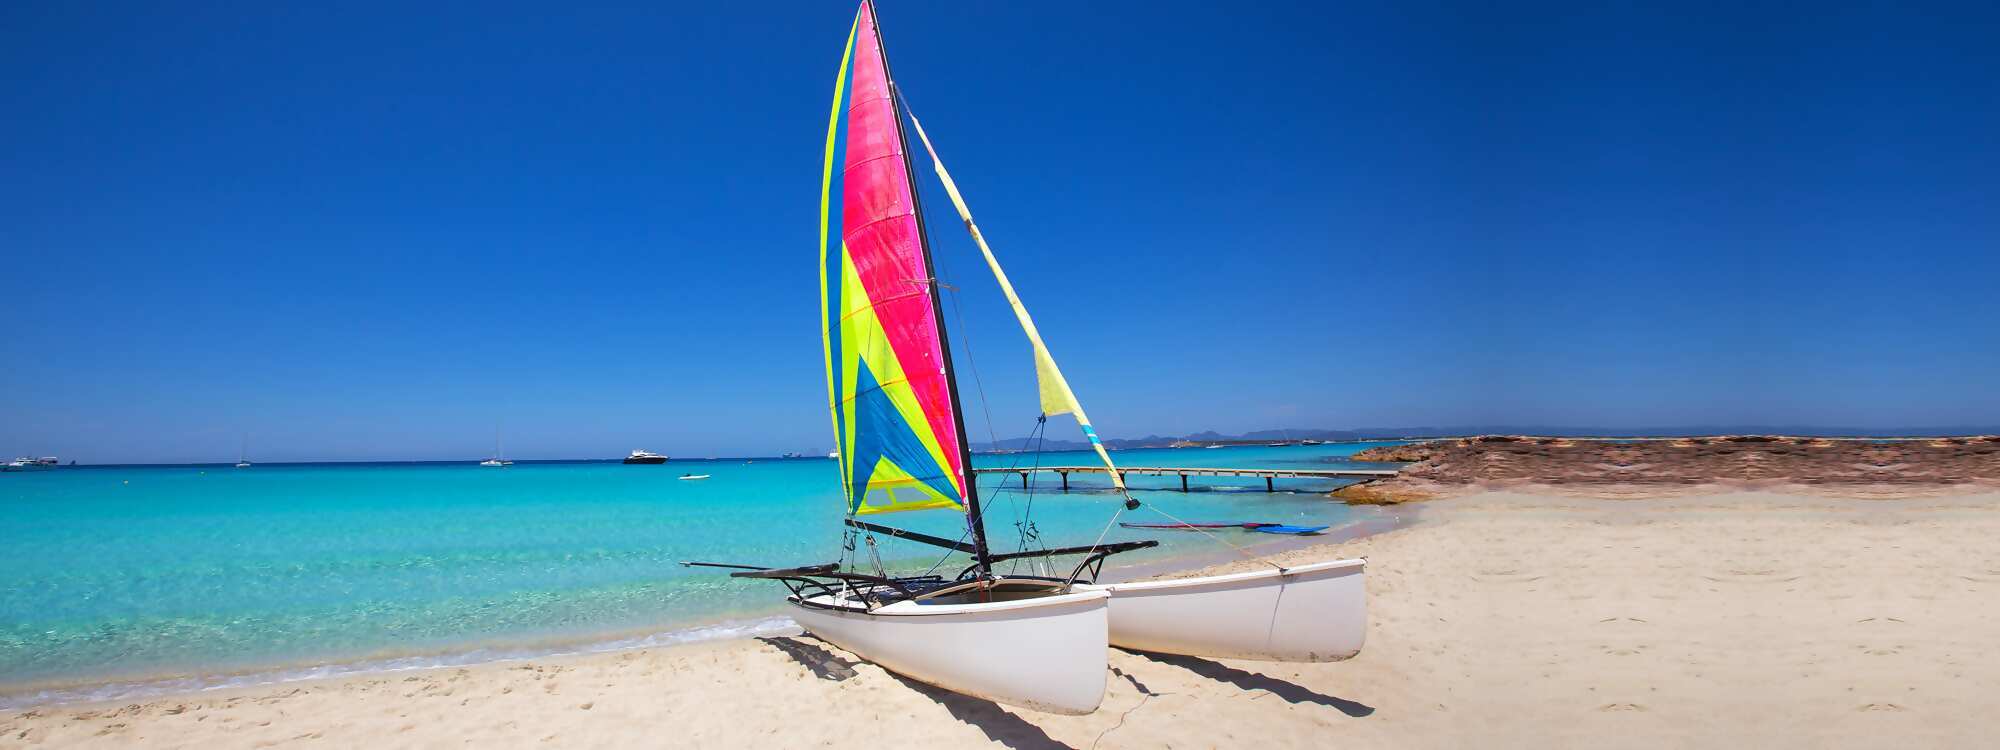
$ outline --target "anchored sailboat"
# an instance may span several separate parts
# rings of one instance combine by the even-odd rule
[[[732,576],[775,580],[789,588],[793,617],[811,633],[902,675],[967,695],[1045,711],[1078,714],[1095,710],[1103,696],[1109,643],[1173,652],[1272,658],[1343,658],[1359,648],[1358,638],[1339,655],[1291,643],[1328,617],[1329,606],[1296,606],[1292,598],[1319,598],[1319,590],[1281,593],[1319,570],[1292,569],[1153,584],[1090,585],[1109,555],[1157,545],[1141,541],[995,553],[988,543],[909,145],[904,118],[923,140],[935,170],[1033,345],[1043,416],[1072,414],[1104,465],[1127,510],[1139,508],[1006,276],[972,219],[962,197],[893,83],[873,5],[863,0],[850,31],[836,83],[825,145],[820,251],[823,351],[847,528],[844,552],[837,562],[788,568],[694,562],[687,565],[736,569]],[[895,576],[855,552],[860,536],[872,551],[877,535],[928,544],[971,557],[958,575]],[[967,531],[958,541],[861,521],[857,516],[922,510],[962,511]],[[1082,558],[1065,576],[1002,574],[995,563],[1036,557],[1044,563],[1061,556]],[[1202,607],[1248,607],[1249,613],[1206,613],[1189,629],[1170,621]],[[1358,589],[1360,561],[1341,561],[1342,568]],[[1330,609],[1359,612],[1343,600]],[[1217,633],[1218,628],[1256,631]]]
[[[511,466],[513,462],[502,458],[501,433],[500,429],[496,425],[495,438],[496,447],[492,457],[479,463],[481,467],[502,467]]]

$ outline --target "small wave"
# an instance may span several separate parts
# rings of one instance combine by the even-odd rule
[[[143,699],[161,696],[331,678],[452,667],[462,667],[501,662],[660,647],[701,642],[798,633],[799,627],[788,617],[769,617],[755,620],[738,621],[617,638],[533,647],[483,648],[429,655],[377,659],[250,672],[137,680],[0,692],[0,712],[54,705]]]

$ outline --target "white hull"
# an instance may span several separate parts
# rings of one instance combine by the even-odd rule
[[[1315,563],[1281,571],[1270,570],[1187,579],[1081,586],[1077,588],[1109,591],[1109,642],[1133,650],[1196,656],[1284,662],[1328,662],[1349,659],[1362,649],[1367,625],[1363,559]]]
[[[14,472],[43,471],[56,468],[58,464],[56,458],[52,457],[42,458],[23,457],[0,465],[0,471]]]
[[[936,605],[906,600],[868,612],[810,607],[793,600],[793,617],[809,632],[898,674],[948,690],[1001,703],[1048,712],[1075,715],[1091,713],[1100,705],[1105,688],[1107,661],[1107,595],[1101,590],[990,603]]]

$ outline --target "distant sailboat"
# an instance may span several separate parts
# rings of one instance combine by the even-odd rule
[[[242,443],[239,452],[239,461],[235,464],[235,468],[249,468],[253,465],[247,459],[247,433],[242,437]]]
[[[495,439],[496,446],[493,457],[479,463],[480,466],[487,467],[500,467],[511,466],[514,462],[502,459],[501,432],[496,426]]]

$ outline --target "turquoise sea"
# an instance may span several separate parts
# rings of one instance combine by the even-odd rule
[[[794,566],[841,558],[841,503],[833,460],[811,459],[674,460],[664,466],[627,466],[614,462],[525,462],[501,469],[458,463],[131,467],[67,467],[47,472],[0,474],[0,509],[8,528],[0,553],[0,708],[363,671],[463,663],[774,632],[785,627],[780,586],[678,565],[684,559]],[[1217,488],[1182,494],[1177,478],[1131,477],[1138,498],[1180,519],[1374,527],[1390,522],[1383,510],[1343,506],[1320,496],[1338,482],[1278,479],[1278,494],[1265,493],[1262,479],[1196,479]],[[1066,494],[1049,474],[1029,493],[1015,476],[984,475],[988,528],[995,549],[1020,548],[1020,519],[1029,508],[1043,547],[1089,544],[1120,509],[1103,478],[1075,475]],[[1125,466],[1383,468],[1344,460],[1369,444],[1120,451],[1113,456]],[[1163,545],[1121,562],[1158,564],[1228,551],[1199,533],[1113,529],[1107,539],[1161,538]],[[931,510],[871,519],[953,539],[964,533],[963,516]],[[939,562],[937,550],[884,539],[879,551],[888,567],[913,572]],[[979,466],[1092,465],[1089,453],[980,455]],[[1274,543],[1280,538],[1231,530],[1237,544]],[[1144,507],[1121,520],[1163,523],[1167,518]],[[965,562],[953,558],[938,569],[954,574]],[[680,481],[683,473],[711,474],[709,481]]]

